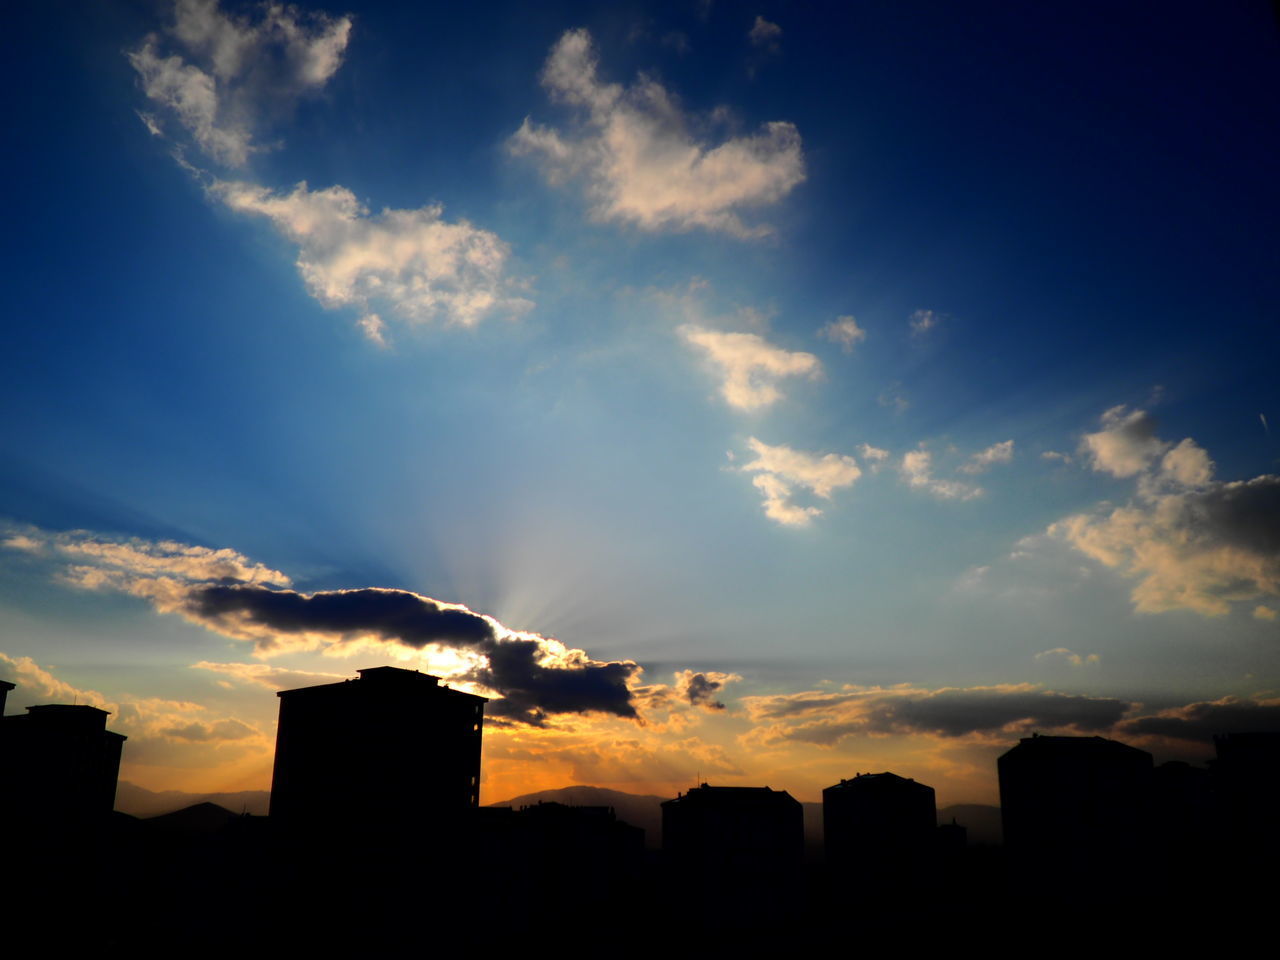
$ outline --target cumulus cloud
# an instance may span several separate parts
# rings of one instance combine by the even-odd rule
[[[1145,470],[1171,446],[1155,436],[1156,425],[1154,420],[1143,410],[1128,411],[1125,406],[1119,405],[1106,411],[1102,417],[1103,429],[1083,436],[1080,451],[1087,457],[1094,470],[1107,473],[1120,478],[1133,476]]]
[[[440,204],[409,210],[388,208],[373,214],[344,186],[310,190],[304,181],[289,192],[277,193],[250,183],[217,181],[210,188],[212,195],[236,212],[266,217],[282,235],[298,246],[297,267],[311,295],[327,308],[353,307],[361,311],[360,326],[371,339],[382,343],[385,325],[378,308],[412,324],[437,320],[470,328],[491,315],[518,316],[533,305],[519,294],[520,283],[506,276],[509,247],[495,234],[462,221],[446,221]]]
[[[789,376],[802,376],[813,379],[821,375],[821,364],[814,355],[803,352],[791,352],[771,344],[759,335],[751,333],[715,331],[698,325],[686,324],[678,328],[678,332],[687,343],[701,349],[721,379],[721,394],[730,405],[743,410],[754,410],[771,405],[784,396],[776,384],[779,379]]]
[[[962,472],[973,475],[985,472],[994,465],[1008,463],[1013,459],[1014,440],[1007,440],[995,444],[975,454],[963,465],[959,468]]]
[[[127,57],[140,78],[144,93],[159,110],[176,121],[210,160],[228,166],[241,167],[253,152],[262,149],[253,139],[260,123],[289,111],[300,97],[320,91],[341,65],[352,26],[351,18],[306,12],[278,3],[263,4],[257,18],[232,16],[221,11],[216,0],[177,0],[172,23],[163,35],[151,34]],[[160,120],[152,113],[140,115],[153,134],[161,133]]]
[[[791,694],[741,698],[751,718],[757,725],[750,738],[763,745],[795,740],[830,747],[849,737],[917,734],[948,738],[971,737],[1006,740],[1038,731],[1088,735],[1112,729],[1134,706],[1123,700],[1056,693],[1028,683],[960,688],[923,689],[905,686],[889,688],[850,688],[834,692],[813,691]]]
[[[698,126],[661,84],[643,74],[629,87],[600,80],[594,43],[585,29],[567,31],[552,49],[540,79],[552,99],[571,108],[577,120],[569,132],[533,123],[528,117],[507,143],[513,154],[537,158],[548,181],[554,185],[573,180],[583,181],[592,217],[598,220],[626,222],[647,231],[709,229],[740,237],[757,237],[770,232],[764,224],[749,225],[741,218],[744,211],[778,202],[805,178],[800,136],[792,123],[768,122],[754,135],[730,136],[714,144],[695,130]]]
[[[1234,603],[1252,603],[1280,594],[1280,476],[1264,475],[1245,481],[1222,482],[1213,480],[1213,465],[1207,454],[1189,437],[1176,445],[1160,440],[1147,414],[1115,407],[1103,414],[1103,430],[1085,437],[1084,445],[1096,470],[1135,480],[1134,497],[1121,507],[1101,503],[1095,510],[1067,517],[1050,526],[1049,533],[1102,564],[1139,581],[1130,594],[1136,610],[1151,613],[1185,609],[1209,616],[1227,614]]]
[[[819,455],[796,450],[784,445],[770,446],[751,436],[747,442],[756,458],[739,468],[744,472],[757,474],[752,483],[762,492],[766,516],[784,525],[803,526],[822,513],[820,509],[812,506],[800,507],[791,502],[794,487],[806,488],[815,496],[828,501],[835,490],[851,486],[863,473],[853,457],[831,453]]]
[[[866,338],[866,332],[857,323],[853,316],[841,316],[822,327],[819,331],[819,336],[824,337],[834,343],[840,344],[845,353],[851,353],[854,346]]]
[[[926,491],[940,499],[955,500],[972,500],[982,495],[982,488],[968,483],[935,477],[933,472],[932,455],[928,450],[921,448],[904,454],[899,467],[903,480],[909,487]]]

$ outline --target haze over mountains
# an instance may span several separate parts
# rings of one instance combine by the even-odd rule
[[[608,806],[614,808],[619,819],[645,830],[647,845],[655,850],[661,846],[662,802],[671,798],[649,795],[638,795],[594,786],[577,785],[524,794],[486,806],[518,808],[543,802],[556,802],[571,806]],[[147,790],[127,781],[119,781],[115,809],[140,818],[149,818],[172,813],[202,803],[211,803],[233,812],[264,816],[268,814],[270,791],[248,791],[202,794],[171,791],[156,792]],[[998,807],[978,804],[959,804],[938,809],[938,823],[950,823],[952,819],[967,827],[969,844],[999,844],[1001,840],[1000,812]],[[810,846],[820,846],[822,841],[822,803],[803,803],[806,843]]]

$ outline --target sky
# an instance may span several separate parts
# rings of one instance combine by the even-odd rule
[[[424,670],[488,697],[482,803],[572,783],[669,796],[698,782],[772,786],[811,801],[840,777],[884,769],[934,785],[940,803],[996,802],[995,757],[1031,732],[1117,737],[1165,759],[1206,759],[1214,732],[1280,728],[1280,259],[1277,242],[1280,36],[1270,4],[846,3],[247,4],[135,2],[26,4],[4,37],[12,145],[0,160],[8,183],[5,346],[0,363],[0,676],[18,684],[7,709],[64,701],[103,705],[126,742],[121,778],[151,790],[267,789],[278,690],[337,680],[382,663]]]

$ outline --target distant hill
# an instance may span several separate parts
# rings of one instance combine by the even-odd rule
[[[270,791],[247,791],[224,793],[188,793],[180,791],[153,792],[126,781],[119,781],[116,796],[116,810],[141,818],[149,818],[188,808],[201,803],[211,803],[237,814],[243,812],[261,816],[268,813]]]

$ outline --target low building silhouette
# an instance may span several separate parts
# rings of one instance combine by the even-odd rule
[[[96,840],[108,826],[114,806],[124,735],[105,729],[109,712],[87,705],[48,704],[28,707],[26,714],[0,717],[0,771],[4,772],[0,794],[0,822],[15,844],[30,845],[50,853],[62,846],[76,847]],[[6,682],[0,694],[5,694],[15,686]]]
[[[378,667],[358,671],[359,679],[278,692],[280,711],[270,810],[272,821],[297,837],[315,834],[357,835],[368,841],[414,837],[459,823],[478,803],[484,698],[442,686],[438,677],[402,668]]]
[[[859,774],[823,790],[824,845],[828,865],[837,870],[856,869],[861,877],[907,879],[926,870],[933,855],[938,827],[935,794],[932,787],[888,772]]]
[[[798,868],[803,858],[803,812],[800,804],[785,791],[775,791],[768,787],[712,787],[705,783],[662,804],[663,818],[663,851],[668,860],[677,866],[738,871],[782,870]]]
[[[1153,760],[1148,752],[1103,737],[1035,736],[1024,739],[997,760],[1004,841],[1015,883],[1036,882],[1043,889],[1077,889],[1080,882],[1134,868],[1146,855],[1149,849]]]

